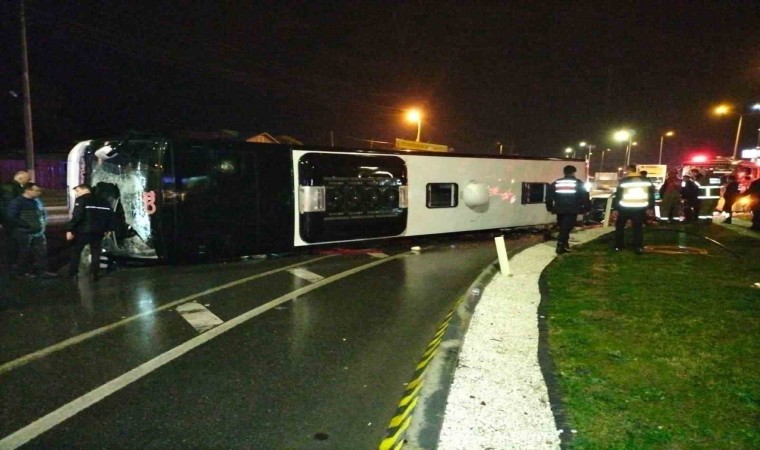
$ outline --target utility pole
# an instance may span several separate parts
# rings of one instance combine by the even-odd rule
[[[33,140],[32,118],[30,92],[30,87],[28,63],[25,18],[25,13],[24,0],[20,0],[20,21],[21,37],[22,59],[23,81],[23,103],[25,134],[25,141],[27,169],[33,182],[35,179],[35,162]]]

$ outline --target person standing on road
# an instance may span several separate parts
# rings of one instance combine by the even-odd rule
[[[0,192],[0,206],[2,210],[0,213],[0,223],[3,227],[7,242],[7,250],[6,254],[7,264],[13,269],[18,258],[18,248],[13,235],[13,228],[7,219],[7,207],[11,201],[23,194],[25,185],[31,181],[31,177],[28,171],[22,170],[15,173],[12,181],[2,185],[2,192]]]
[[[49,278],[57,275],[47,271],[47,243],[45,233],[47,221],[47,214],[40,197],[42,189],[34,183],[27,183],[22,194],[11,201],[8,206],[7,211],[8,221],[13,229],[12,233],[18,253],[15,272],[16,276],[25,276],[30,278],[38,276]],[[34,268],[29,268],[32,257],[34,261]]]
[[[695,222],[698,220],[700,208],[700,203],[699,196],[700,188],[699,184],[694,181],[690,175],[684,175],[682,185],[680,192],[684,202],[684,218],[685,222]]]
[[[760,178],[757,178],[752,182],[743,194],[743,196],[750,196],[751,198],[752,224],[750,229],[756,231],[760,231]]]
[[[681,198],[680,192],[681,180],[679,179],[677,170],[670,170],[660,190],[661,203],[660,210],[661,219],[663,220],[667,219],[668,223],[672,223],[674,220],[674,216],[680,215],[679,209]]]
[[[546,207],[549,212],[557,215],[557,221],[559,230],[556,253],[560,255],[569,251],[569,234],[575,224],[578,215],[590,211],[590,197],[582,181],[575,177],[576,168],[570,164],[563,168],[564,177],[558,179],[548,186],[546,201]]]
[[[722,212],[728,215],[724,222],[727,224],[732,224],[733,206],[739,195],[739,184],[734,175],[728,175],[727,179],[727,183],[724,188],[723,194],[724,202]]]
[[[98,280],[100,267],[99,260],[101,249],[102,241],[106,233],[112,230],[112,211],[108,203],[92,194],[89,185],[83,184],[74,188],[76,199],[70,222],[66,226],[66,239],[73,242],[68,269],[68,277],[77,279],[81,257],[81,253],[86,246],[90,245],[90,276],[93,281]]]
[[[636,165],[628,165],[627,174],[619,183],[613,199],[613,207],[617,212],[617,217],[615,225],[615,250],[619,251],[625,248],[625,240],[624,231],[627,221],[631,221],[633,232],[633,246],[636,254],[643,254],[643,227],[648,212],[654,208],[654,187],[651,181],[640,176],[636,170]]]

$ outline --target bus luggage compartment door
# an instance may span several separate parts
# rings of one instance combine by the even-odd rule
[[[407,210],[402,198],[405,193],[407,181],[406,166],[403,159],[395,156],[377,155],[359,155],[332,153],[307,153],[298,159],[299,199],[299,233],[304,242],[311,243],[389,237],[401,234],[406,228]]]

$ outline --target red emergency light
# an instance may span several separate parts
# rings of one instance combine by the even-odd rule
[[[700,163],[708,161],[708,157],[705,155],[696,155],[692,157],[691,161],[694,162]]]

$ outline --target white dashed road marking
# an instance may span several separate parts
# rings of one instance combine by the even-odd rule
[[[184,304],[179,305],[176,309],[177,312],[200,333],[201,333],[224,323],[224,321],[214,314],[204,306],[196,302],[189,302]]]
[[[302,268],[294,268],[287,271],[297,277],[301,278],[311,283],[315,283],[324,279],[324,277],[315,273],[314,273]]]

